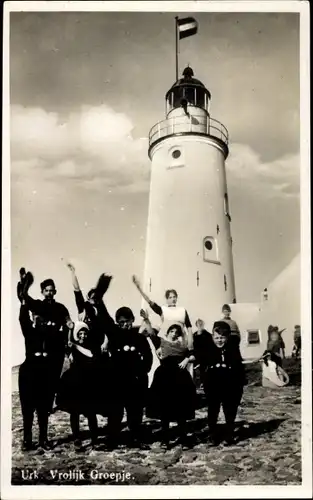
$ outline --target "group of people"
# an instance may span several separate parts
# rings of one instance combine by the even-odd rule
[[[134,326],[135,316],[129,307],[120,307],[115,314],[115,321],[110,315],[103,300],[112,278],[105,274],[101,275],[95,287],[84,296],[80,288],[75,269],[71,264],[67,264],[71,274],[79,321],[72,321],[68,309],[55,300],[56,288],[53,279],[46,279],[40,284],[43,300],[35,300],[29,294],[29,289],[34,281],[33,274],[22,267],[16,293],[20,301],[20,326],[25,339],[26,357],[19,370],[19,388],[24,430],[22,449],[30,450],[38,446],[33,443],[32,432],[34,413],[37,413],[39,429],[39,447],[48,450],[54,445],[48,440],[48,423],[50,414],[57,411],[69,412],[75,449],[83,449],[79,427],[81,414],[88,419],[92,447],[97,447],[99,433],[97,415],[107,416],[106,448],[110,451],[119,445],[123,418],[125,410],[131,438],[128,446],[147,447],[143,416],[161,421],[162,446],[169,448],[171,439],[169,430],[171,421],[178,423],[179,441],[186,448],[191,445],[185,422],[195,418],[197,400],[196,387],[193,380],[193,366],[199,365],[208,408],[209,442],[214,445],[223,440],[226,445],[234,443],[234,424],[245,381],[245,374],[239,347],[240,337],[238,326],[230,317],[230,309],[228,305],[223,306],[223,319],[214,323],[212,333],[206,335],[203,322],[198,319],[196,335],[192,331],[192,327],[187,310],[177,305],[177,291],[171,290],[165,291],[166,305],[160,306],[151,300],[143,291],[137,278],[133,276],[133,283],[155,313],[161,317],[161,329],[153,328],[147,311],[141,310],[142,325]],[[221,405],[224,412],[226,424],[224,436],[217,435],[217,421]],[[64,359],[69,358],[69,367],[64,371]]]
[[[278,365],[282,367],[282,363],[285,358],[285,344],[283,339],[282,334],[286,329],[280,330],[278,326],[269,325],[267,333],[268,333],[267,351],[271,353],[273,358]],[[291,356],[297,358],[297,359],[301,357],[301,325],[295,325],[294,330],[294,345],[292,351]]]

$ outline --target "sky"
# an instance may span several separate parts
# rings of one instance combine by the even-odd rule
[[[107,304],[112,314],[120,305],[130,305],[138,315],[140,300],[131,282],[132,273],[143,276],[146,229],[148,210],[150,163],[147,153],[149,129],[158,121],[164,119],[165,95],[175,80],[174,16],[185,17],[193,13],[69,12],[15,12],[10,14],[11,212],[13,335],[16,342],[13,365],[23,360],[23,343],[17,319],[19,306],[15,293],[19,267],[24,266],[35,274],[32,296],[40,296],[39,284],[44,278],[54,277],[58,290],[57,299],[67,305],[74,318],[76,313],[69,272],[62,259],[68,259],[75,265],[82,289],[87,292],[95,283],[101,272],[112,273],[114,279],[107,295]],[[231,215],[237,302],[258,302],[262,290],[275,278],[300,250],[299,71],[299,16],[295,13],[197,13],[199,33],[180,42],[180,73],[188,63],[212,94],[211,114],[228,128],[230,136],[230,153],[226,165]]]

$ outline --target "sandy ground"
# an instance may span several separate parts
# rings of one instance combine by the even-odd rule
[[[226,448],[221,445],[213,448],[207,445],[206,411],[203,398],[199,394],[199,407],[197,411],[196,420],[189,423],[189,429],[196,441],[189,450],[182,450],[179,444],[164,452],[160,447],[159,423],[154,421],[146,421],[150,450],[128,449],[127,444],[128,431],[125,427],[122,434],[124,444],[111,453],[104,450],[90,451],[86,421],[82,417],[82,426],[85,451],[80,453],[75,452],[70,433],[69,416],[65,413],[59,412],[51,416],[49,432],[50,438],[56,440],[56,446],[52,451],[44,452],[35,451],[23,453],[20,448],[22,436],[22,422],[18,394],[13,393],[13,439],[12,484],[47,484],[80,485],[87,484],[177,485],[301,485],[301,448],[300,435],[301,427],[300,374],[300,363],[292,360],[286,360],[286,367],[291,377],[290,385],[281,390],[264,388],[260,385],[260,375],[259,368],[255,366],[248,368],[249,383],[245,390],[243,399],[237,418],[237,443],[233,446]],[[63,473],[72,470],[81,471],[79,480],[63,477],[53,477],[53,471]],[[33,480],[27,479],[26,471],[37,470],[38,478]],[[104,440],[106,419],[99,417],[99,422]],[[34,440],[38,437],[35,423]],[[175,437],[175,425],[172,436]],[[105,476],[99,477],[100,472]]]

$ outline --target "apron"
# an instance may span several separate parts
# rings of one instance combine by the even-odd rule
[[[178,306],[171,307],[166,305],[161,307],[163,316],[162,321],[158,335],[159,336],[164,339],[166,339],[166,335],[168,330],[173,324],[177,324],[181,326],[184,336],[184,340],[187,341],[187,330],[185,325],[186,309],[182,307]],[[154,373],[157,368],[160,364],[160,361],[155,348],[151,340],[148,339],[152,351],[153,357],[153,361],[151,369],[149,373],[149,388],[153,380]],[[193,380],[193,363],[188,363],[187,369]]]

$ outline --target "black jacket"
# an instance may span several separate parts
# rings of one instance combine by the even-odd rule
[[[228,341],[224,348],[220,349],[213,342],[205,358],[206,378],[206,383],[217,387],[226,385],[228,387],[245,384],[245,372],[240,351],[235,343]]]

